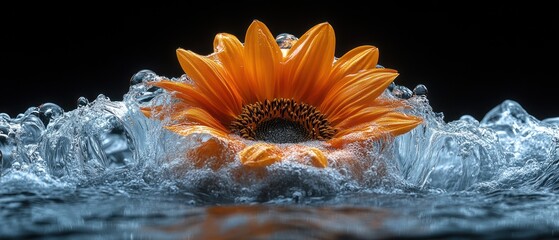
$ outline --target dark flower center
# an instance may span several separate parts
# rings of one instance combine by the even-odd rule
[[[304,103],[297,103],[292,99],[276,98],[271,101],[267,100],[250,104],[244,106],[241,113],[231,124],[231,131],[246,139],[263,141],[274,143],[295,143],[313,140],[327,140],[332,138],[336,131],[331,127],[324,114],[320,113],[315,107]]]

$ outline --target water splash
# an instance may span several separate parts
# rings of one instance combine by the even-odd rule
[[[185,161],[184,151],[206,140],[204,134],[180,137],[166,131],[159,122],[146,118],[140,110],[142,107],[169,102],[171,98],[161,89],[151,86],[149,82],[166,79],[149,70],[142,70],[131,78],[129,92],[124,95],[122,101],[112,101],[101,94],[91,102],[82,96],[78,99],[76,109],[65,111],[54,103],[46,103],[11,118],[6,114],[0,114],[0,138],[1,182],[13,182],[24,178],[41,185],[69,184],[74,185],[127,183],[131,186],[147,186],[177,192],[193,192],[204,195],[227,198],[231,201],[298,199],[332,195],[344,192],[412,189],[449,192],[460,191],[489,191],[502,188],[543,188],[555,190],[559,188],[558,162],[559,156],[559,119],[553,118],[540,121],[530,115],[516,102],[508,100],[492,109],[480,122],[467,114],[454,122],[445,122],[441,113],[434,112],[429,104],[426,87],[420,84],[413,89],[393,84],[384,92],[385,96],[406,99],[413,107],[410,113],[424,117],[425,122],[414,130],[395,139],[393,144],[371,143],[370,148],[362,157],[364,161],[378,161],[383,164],[372,165],[357,177],[348,169],[329,168],[321,170],[299,164],[287,163],[272,165],[264,179],[256,173],[239,174],[239,164],[217,171],[206,168],[197,168]],[[185,75],[173,81],[190,81]],[[386,173],[379,176],[379,168]]]

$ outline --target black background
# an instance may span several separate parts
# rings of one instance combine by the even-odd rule
[[[410,4],[375,2],[359,3],[344,1],[329,3],[253,1],[222,3],[212,1],[192,3],[178,1],[165,4],[105,4],[81,2],[55,5],[49,4],[38,5],[20,1],[17,6],[1,6],[1,65],[0,111],[14,116],[30,107],[47,102],[57,103],[67,111],[74,109],[78,98],[83,95],[92,101],[99,94],[104,94],[114,100],[120,100],[127,91],[130,77],[139,70],[150,69],[162,76],[179,77],[182,73],[174,52],[178,47],[189,49],[201,54],[211,54],[214,35],[223,31],[236,35],[242,42],[246,30],[254,18],[263,21],[275,35],[286,32],[299,36],[316,24],[328,21],[335,29],[337,45],[336,55],[340,56],[351,49],[361,45],[376,45],[380,50],[380,64],[401,72],[395,83],[411,88],[421,83],[427,86],[431,105],[436,112],[443,112],[447,121],[454,120],[467,113],[480,120],[486,112],[507,99],[516,100],[530,113],[539,119],[559,116],[556,89],[559,49],[559,14],[553,5],[521,0],[520,4],[504,3],[448,2],[426,1]]]

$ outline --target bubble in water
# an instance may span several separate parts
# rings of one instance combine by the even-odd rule
[[[130,85],[134,85],[139,84],[143,82],[147,82],[155,80],[156,76],[157,76],[154,72],[150,70],[145,69],[136,73],[131,77],[130,81]]]
[[[281,49],[289,49],[297,42],[298,38],[291,34],[285,33],[281,33],[283,34],[279,34],[276,38],[276,41],[277,43]]]
[[[404,86],[396,85],[392,91],[393,95],[399,98],[404,99],[408,99],[412,97],[413,93],[410,89]]]
[[[391,82],[389,86],[386,88],[390,91],[394,91],[393,90],[396,86],[397,85],[393,82]]]
[[[421,96],[427,95],[428,91],[426,86],[422,84],[418,84],[413,90],[414,95]]]
[[[148,82],[155,81],[160,78],[157,74],[150,70],[141,70],[132,76],[130,82],[131,87],[128,96],[136,102],[140,104],[146,103],[150,101],[155,97],[164,92],[161,88],[155,86],[151,86],[146,84],[141,84]],[[187,75],[183,75],[185,79]]]
[[[87,106],[89,104],[89,100],[86,97],[82,96],[78,98],[77,102],[77,106],[78,108]]]
[[[45,103],[39,106],[39,116],[40,118],[43,122],[45,126],[53,119],[54,119],[60,116],[64,113],[64,110],[59,106],[53,103]]]

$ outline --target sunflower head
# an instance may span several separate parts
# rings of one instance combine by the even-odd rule
[[[189,150],[188,159],[201,165],[218,167],[237,161],[248,167],[263,167],[286,159],[325,168],[338,151],[346,151],[345,147],[350,144],[406,133],[422,122],[420,117],[405,114],[402,110],[408,106],[404,100],[388,97],[382,93],[398,75],[396,70],[385,68],[377,68],[379,53],[375,46],[360,46],[335,59],[335,37],[333,27],[327,23],[318,24],[298,38],[285,34],[278,35],[277,40],[263,23],[255,20],[249,27],[243,42],[233,35],[225,33],[217,34],[213,43],[214,51],[211,55],[201,55],[179,48],[176,53],[180,64],[191,82],[164,80],[151,83],[170,92],[175,100],[170,108],[154,107],[143,109],[147,115],[159,114],[167,108],[172,121],[165,128],[184,136],[199,133],[209,134],[213,140],[202,143],[196,148]],[[346,162],[359,161],[350,157]]]

